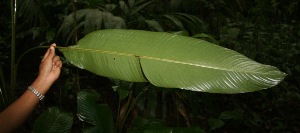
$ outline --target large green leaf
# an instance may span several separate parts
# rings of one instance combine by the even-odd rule
[[[87,123],[89,123],[94,126],[85,127],[83,130],[83,133],[114,133],[114,129],[115,130],[113,121],[112,114],[107,104],[97,104],[97,99],[100,95],[96,92],[83,91],[79,91],[77,97],[77,104],[78,114],[77,114],[79,119]]]
[[[89,34],[80,40],[77,45],[62,49],[61,50],[69,61],[77,67],[88,70],[96,74],[108,77],[134,82],[149,82],[156,86],[170,88],[180,88],[189,90],[216,93],[239,93],[256,91],[274,86],[284,79],[286,74],[280,71],[275,67],[258,63],[250,59],[239,53],[199,39],[161,32],[155,32],[135,30],[130,30],[113,29],[109,30],[100,30]]]
[[[70,132],[72,126],[73,120],[72,114],[63,112],[56,107],[50,107],[52,108],[48,108],[46,112],[39,116],[35,122],[33,128],[33,132],[38,133],[66,133]]]

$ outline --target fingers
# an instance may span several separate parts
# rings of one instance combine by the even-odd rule
[[[59,76],[61,71],[62,65],[62,60],[61,62],[60,57],[55,54],[55,50],[56,44],[51,44],[44,56],[41,63],[40,62],[39,71],[39,77],[40,77],[46,81],[50,83],[53,83]]]
[[[52,47],[54,52],[53,63],[54,68],[59,68],[59,70],[62,66],[62,60],[61,62],[60,57],[55,55],[55,48],[53,47],[56,47],[56,44],[55,43],[51,44]]]
[[[44,61],[47,56],[49,55],[50,50],[49,48],[43,57],[44,58],[40,61]]]
[[[61,68],[62,66],[62,61],[61,61],[59,56],[55,56],[53,60],[53,66],[56,68]]]
[[[56,47],[56,43],[52,43],[54,44],[51,44],[51,46]]]
[[[54,58],[55,54],[55,48],[53,48],[57,45],[54,43],[52,44],[51,44],[44,56],[42,60],[42,61],[46,60],[50,60]]]

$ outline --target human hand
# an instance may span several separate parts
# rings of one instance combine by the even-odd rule
[[[60,59],[60,57],[55,54],[55,48],[56,44],[54,43],[52,44],[51,44],[44,56],[42,60],[41,61],[39,68],[39,73],[38,77],[51,84],[58,79],[59,76],[61,71],[62,63]]]

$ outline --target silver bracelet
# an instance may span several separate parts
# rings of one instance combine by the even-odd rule
[[[31,86],[29,86],[28,89],[32,91],[39,99],[39,100],[43,100],[44,96],[45,95],[43,95],[34,88]]]

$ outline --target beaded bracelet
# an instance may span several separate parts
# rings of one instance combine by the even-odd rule
[[[31,86],[29,86],[28,89],[32,91],[39,99],[39,100],[43,100],[44,96],[34,88]]]

